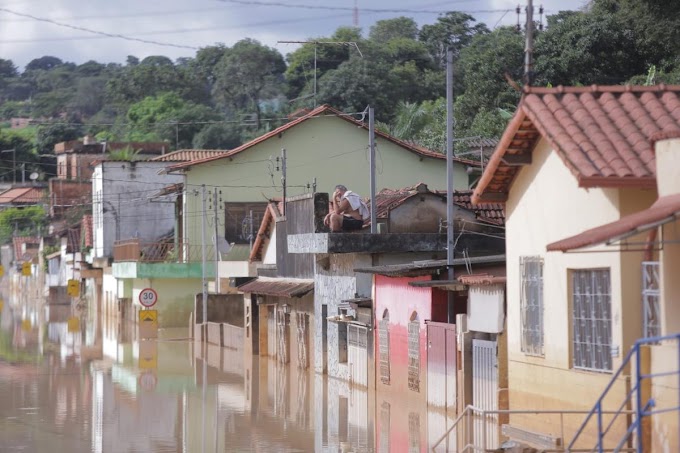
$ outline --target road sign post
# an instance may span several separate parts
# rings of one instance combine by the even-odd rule
[[[146,288],[140,291],[139,297],[139,301],[141,305],[147,308],[153,307],[157,303],[158,295],[156,291],[151,288]]]

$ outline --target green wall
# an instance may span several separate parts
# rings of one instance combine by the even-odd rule
[[[317,192],[332,192],[336,184],[342,184],[364,197],[369,197],[368,132],[340,118],[329,116],[306,120],[277,136],[260,143],[235,156],[192,167],[186,173],[186,186],[187,194],[184,198],[185,238],[189,244],[198,246],[201,242],[201,195],[191,193],[205,183],[209,190],[214,186],[221,187],[223,202],[252,201],[264,201],[266,197],[281,197],[281,173],[275,171],[275,158],[281,155],[281,149],[285,148],[287,152],[287,171],[288,197],[307,192],[306,185],[317,179]],[[424,157],[380,137],[376,137],[377,172],[376,177],[378,191],[383,188],[401,188],[423,182],[433,189],[446,189],[446,160]],[[469,180],[465,165],[455,162],[454,167],[454,188],[458,190],[467,189]],[[207,236],[211,235],[212,229],[207,227]],[[212,211],[208,217],[212,221]]]

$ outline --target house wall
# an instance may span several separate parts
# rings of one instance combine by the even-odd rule
[[[329,255],[317,255],[317,259],[315,275],[314,304],[315,331],[314,340],[314,367],[317,374],[326,372],[331,377],[349,380],[349,371],[347,363],[339,363],[338,327],[337,323],[326,321],[325,316],[334,316],[339,314],[338,307],[341,301],[351,299],[357,296],[362,297],[371,297],[371,276],[367,274],[358,274],[354,273],[354,268],[372,266],[370,254],[333,254]],[[327,325],[326,344],[324,344],[323,326]],[[328,309],[324,316],[324,306]]]
[[[447,203],[439,196],[431,194],[424,194],[420,196],[414,196],[389,212],[388,233],[440,233],[440,225],[447,220]],[[479,230],[474,212],[456,207],[454,207],[455,230],[460,231],[462,226],[465,225],[466,230],[473,231]]]
[[[169,278],[165,279],[124,279],[131,284],[131,296],[133,309],[136,313],[143,308],[139,303],[139,294],[143,288],[154,288],[158,294],[158,303],[152,308],[158,310],[158,324],[160,328],[175,327],[188,327],[190,315],[194,305],[194,298],[196,294],[201,292],[201,279],[188,279],[190,278],[178,279]],[[135,312],[134,319],[138,319]]]
[[[379,377],[375,377],[378,390],[412,394],[408,384],[408,325],[415,311],[420,325],[420,384],[419,392],[424,398],[427,394],[426,384],[427,364],[427,332],[425,321],[432,319],[433,304],[432,289],[409,286],[409,282],[432,280],[431,276],[394,278],[376,275],[374,281],[375,288],[374,311],[375,326],[383,319],[386,309],[389,314],[389,342],[390,384],[384,384]],[[380,367],[379,360],[380,342],[377,328],[373,330],[374,336],[376,367],[376,372],[379,373]]]
[[[612,342],[620,351],[613,361],[614,370],[619,366],[622,357],[641,332],[641,270],[642,252],[619,253],[612,245],[590,248],[591,253],[545,253],[547,244],[615,220],[628,211],[649,207],[655,198],[655,191],[603,189],[582,189],[558,155],[550,150],[546,140],[541,140],[533,152],[533,164],[522,169],[513,184],[506,207],[507,303],[510,402],[514,408],[590,409],[611,378],[610,374],[572,370],[571,341],[570,269],[609,268],[611,277],[612,322]],[[529,357],[521,351],[520,277],[520,256],[540,256],[544,259],[543,290],[544,312],[544,357]],[[539,432],[558,433],[560,428],[544,417],[512,417],[511,422]],[[565,432],[568,439],[583,417],[565,418]],[[622,381],[615,385],[613,393],[622,398],[625,388]]]
[[[98,164],[92,176],[93,192],[94,257],[111,257],[115,238],[124,239],[138,238],[143,241],[152,242],[174,230],[176,220],[174,204],[151,202],[147,197],[167,185],[182,182],[182,177],[178,175],[159,175],[158,171],[168,165],[163,162],[117,162],[111,161]],[[187,217],[196,217],[193,213]]]
[[[203,184],[222,187],[224,202],[255,201],[281,196],[279,178],[275,175],[276,187],[272,187],[270,172],[272,156],[280,156],[282,147],[287,150],[287,196],[293,196],[308,192],[306,185],[316,179],[318,192],[332,193],[336,184],[342,184],[365,197],[369,195],[369,176],[366,150],[368,142],[368,132],[337,117],[328,116],[311,119],[297,125],[277,137],[264,141],[233,157],[191,167],[186,174],[186,182],[188,186]],[[422,157],[380,137],[376,137],[377,148],[381,158],[377,178],[377,188],[399,188],[423,182],[430,187],[446,187],[446,169],[445,160]],[[200,218],[190,215],[185,218],[185,234],[188,241],[195,242],[200,236]],[[468,180],[465,165],[454,163],[455,189],[467,189]],[[185,202],[185,212],[200,212],[200,197],[189,196]]]

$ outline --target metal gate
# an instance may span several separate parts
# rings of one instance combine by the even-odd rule
[[[277,327],[275,305],[266,305],[267,313],[267,356],[276,357],[277,351]]]
[[[498,377],[497,354],[497,342],[473,339],[473,406],[483,410],[498,410]],[[498,413],[475,417],[474,423],[474,445],[485,445],[490,449],[499,448],[499,424]],[[486,432],[486,443],[482,443],[484,434]]]
[[[368,382],[367,370],[368,366],[367,346],[368,332],[366,327],[353,324],[348,324],[348,350],[350,370],[350,381],[358,385],[367,386]]]
[[[277,326],[277,358],[279,362],[285,364],[289,362],[289,334],[290,314],[285,313],[283,309],[279,309],[276,316]]]
[[[429,405],[447,409],[455,413],[457,401],[457,345],[455,324],[432,322],[427,322],[427,399]]]
[[[308,340],[309,324],[309,315],[306,313],[296,313],[297,340],[298,364],[298,368],[307,369],[309,365],[308,352],[309,338]]]

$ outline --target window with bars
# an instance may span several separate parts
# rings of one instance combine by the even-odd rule
[[[611,344],[611,294],[610,273],[609,269],[572,270],[573,356],[573,364],[574,368],[597,371],[612,371]]]
[[[414,314],[415,319],[408,323],[408,385],[409,389],[414,391],[419,392],[420,374],[420,325],[416,314]]]
[[[380,379],[383,384],[390,384],[390,368],[389,329],[389,316],[385,316],[378,324],[379,357],[380,373]]]
[[[543,259],[539,256],[526,256],[520,258],[520,271],[521,281],[520,292],[521,328],[522,335],[521,342],[521,351],[529,355],[543,356],[544,352],[544,334],[543,313],[544,309],[543,298]]]

